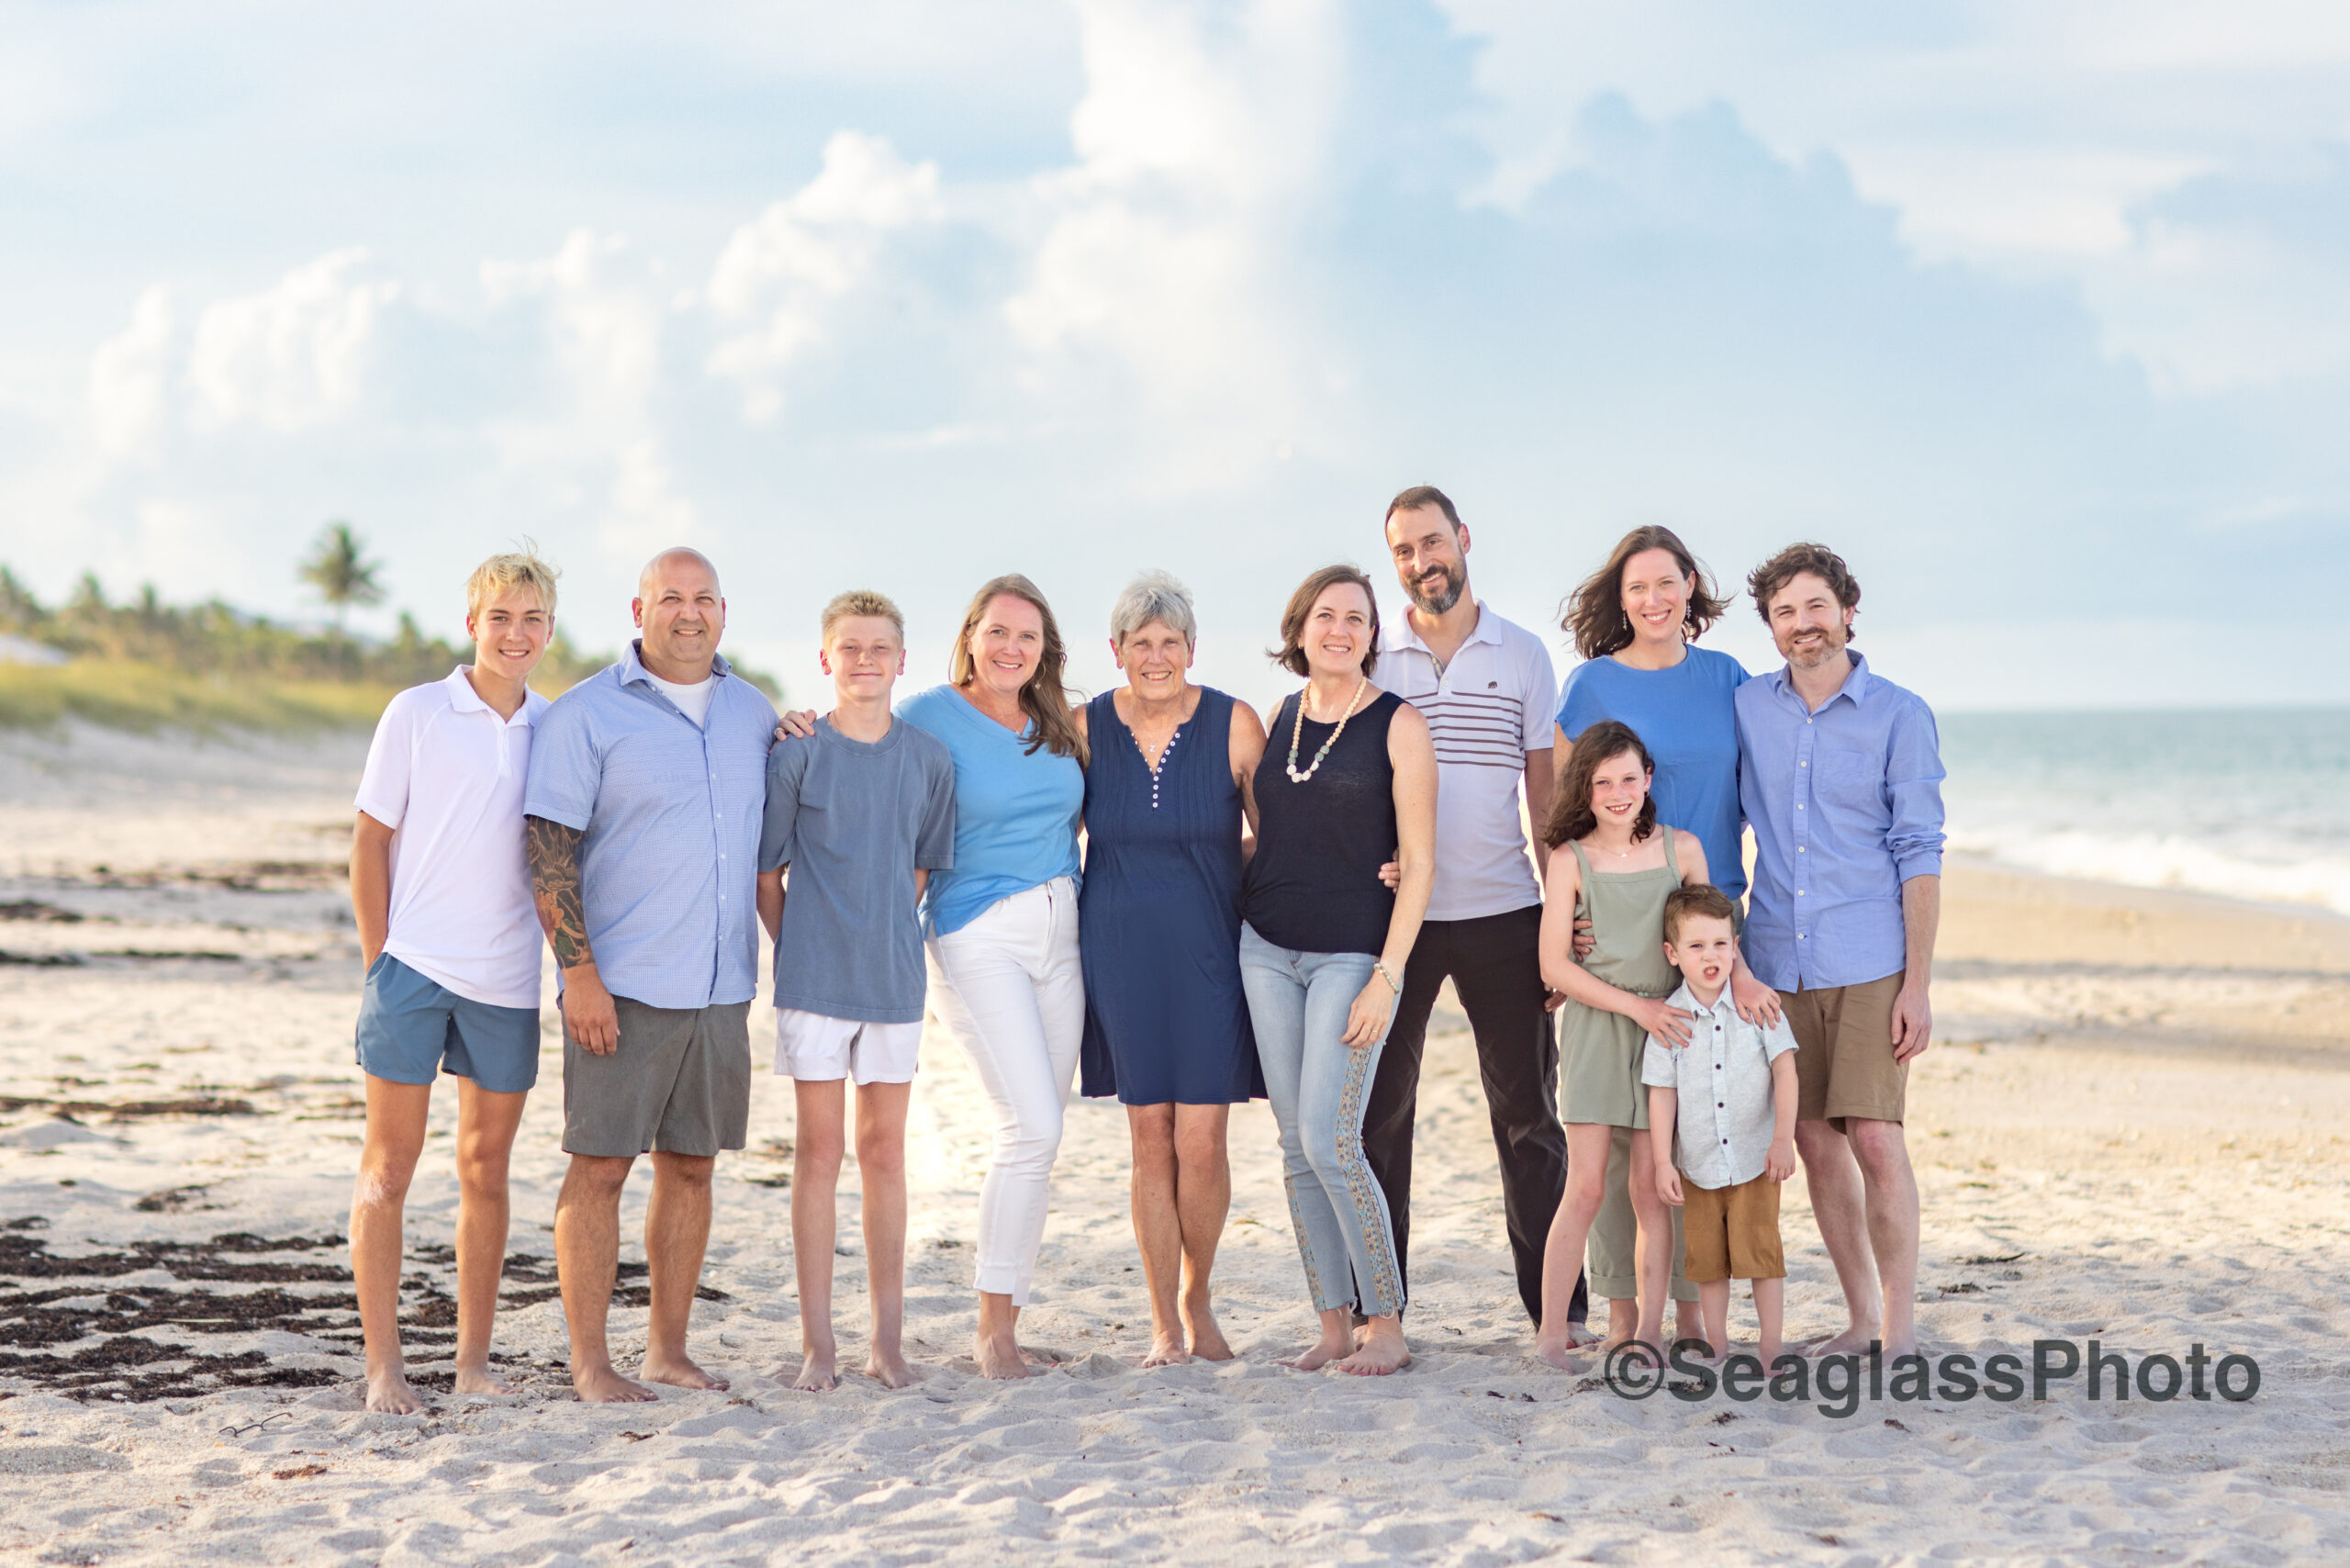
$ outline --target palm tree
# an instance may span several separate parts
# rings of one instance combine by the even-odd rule
[[[330,522],[320,533],[311,554],[300,566],[298,576],[314,587],[335,611],[336,640],[341,641],[348,609],[354,604],[364,607],[381,603],[386,592],[376,578],[383,564],[364,559],[364,543],[345,521]]]

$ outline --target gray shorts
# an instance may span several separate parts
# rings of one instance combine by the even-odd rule
[[[619,1048],[610,1055],[594,1055],[578,1047],[565,1028],[564,1055],[565,1152],[603,1157],[632,1157],[653,1150],[706,1157],[746,1146],[751,1070],[746,1002],[683,1010],[657,1009],[623,997],[614,997],[619,1025]]]

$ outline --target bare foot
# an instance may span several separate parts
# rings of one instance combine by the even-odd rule
[[[1382,1326],[1365,1336],[1359,1349],[1336,1363],[1337,1370],[1357,1376],[1382,1376],[1391,1374],[1410,1364],[1411,1357],[1399,1327]]]
[[[453,1393],[457,1395],[510,1395],[520,1392],[519,1387],[496,1375],[487,1365],[459,1366],[455,1369]]]
[[[706,1372],[688,1358],[682,1355],[657,1358],[649,1352],[640,1367],[640,1377],[646,1383],[657,1383],[693,1390],[725,1391],[730,1385],[728,1380]]]
[[[1188,1335],[1190,1354],[1198,1359],[1214,1361],[1233,1360],[1235,1355],[1204,1300],[1196,1305],[1186,1303],[1181,1310]]]
[[[366,1379],[365,1408],[371,1412],[397,1414],[416,1413],[422,1408],[421,1400],[405,1381],[404,1367],[396,1367],[378,1372],[371,1372]]]
[[[819,1392],[834,1388],[838,1383],[834,1364],[835,1351],[832,1346],[820,1348],[811,1347],[806,1350],[801,1366],[793,1383],[794,1388],[801,1391]]]
[[[1538,1334],[1535,1346],[1535,1354],[1540,1360],[1559,1371],[1572,1371],[1576,1350],[1584,1348],[1573,1339],[1571,1333],[1554,1337]]]
[[[1151,1349],[1138,1364],[1144,1368],[1187,1363],[1191,1358],[1182,1342],[1171,1329],[1154,1333]]]
[[[1807,1353],[1815,1356],[1851,1353],[1865,1353],[1871,1342],[1878,1338],[1880,1330],[1874,1326],[1851,1327],[1808,1347]]]
[[[909,1386],[917,1380],[917,1376],[897,1348],[876,1345],[870,1350],[863,1371],[867,1377],[888,1388],[898,1389]]]
[[[638,1383],[622,1376],[607,1365],[598,1370],[574,1369],[574,1384],[576,1396],[584,1403],[628,1403],[655,1401],[657,1397],[654,1392]]]
[[[1597,1346],[1600,1342],[1600,1336],[1594,1332],[1585,1321],[1571,1320],[1566,1324],[1564,1338],[1567,1347],[1572,1350],[1583,1350]]]
[[[1304,1372],[1315,1372],[1330,1363],[1352,1353],[1355,1349],[1351,1331],[1326,1331],[1315,1345],[1298,1356],[1285,1360],[1279,1363]]]
[[[980,1338],[975,1335],[973,1355],[981,1376],[996,1380],[1013,1380],[1036,1375],[1039,1370],[1032,1364],[1022,1350],[1008,1335],[999,1337]]]

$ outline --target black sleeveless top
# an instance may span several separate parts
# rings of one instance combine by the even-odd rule
[[[1296,952],[1379,954],[1384,948],[1396,895],[1380,880],[1379,870],[1399,848],[1387,731],[1401,699],[1384,691],[1351,716],[1337,742],[1307,783],[1293,783],[1285,770],[1301,694],[1290,697],[1279,709],[1253,783],[1259,815],[1257,846],[1245,873],[1242,916],[1264,940]],[[1306,720],[1299,741],[1298,767],[1306,768],[1335,726]]]

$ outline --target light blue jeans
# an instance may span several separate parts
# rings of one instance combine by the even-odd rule
[[[1364,1103],[1385,1042],[1352,1048],[1343,1039],[1351,1002],[1375,971],[1371,955],[1296,952],[1275,946],[1243,924],[1239,964],[1268,1092],[1280,1131],[1288,1199],[1315,1310],[1354,1309],[1366,1316],[1394,1315],[1404,1305],[1389,1210],[1360,1148]]]

